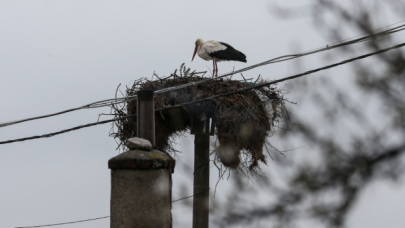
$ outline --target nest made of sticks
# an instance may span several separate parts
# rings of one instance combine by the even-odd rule
[[[231,95],[201,102],[196,104],[169,109],[155,113],[156,137],[156,147],[160,150],[173,153],[177,152],[173,145],[175,138],[184,134],[192,128],[194,123],[211,118],[211,129],[216,137],[212,154],[216,155],[214,161],[216,165],[219,163],[231,169],[237,169],[251,173],[257,172],[259,162],[266,163],[266,156],[263,152],[264,147],[267,151],[269,144],[268,138],[274,134],[276,128],[283,122],[289,119],[289,115],[284,106],[286,101],[281,90],[272,85]],[[154,99],[155,109],[168,107],[241,89],[265,82],[253,82],[234,80],[230,78],[210,81],[164,93],[155,94]],[[180,75],[175,72],[163,80],[156,75],[157,80],[149,80],[145,78],[136,81],[126,89],[126,96],[136,95],[139,90],[149,89],[156,90],[185,84],[190,82],[202,80],[204,72],[199,73],[195,72],[190,73],[181,66]],[[135,137],[137,127],[136,118],[126,118],[115,122],[116,129],[110,135],[119,140],[119,145],[123,145],[128,138]],[[121,106],[113,106],[115,116],[120,117],[137,113],[137,100],[132,100]]]

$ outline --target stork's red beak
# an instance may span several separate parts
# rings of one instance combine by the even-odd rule
[[[192,59],[192,62],[197,52],[197,50],[198,46],[196,45],[195,49]]]

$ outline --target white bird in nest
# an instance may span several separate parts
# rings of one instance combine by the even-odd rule
[[[213,62],[213,76],[218,75],[218,71],[217,62],[222,61],[235,61],[246,62],[246,56],[241,52],[235,49],[230,45],[222,42],[211,40],[205,42],[201,39],[197,39],[195,43],[195,50],[193,55],[192,62],[197,52],[199,57],[207,61],[212,60]]]

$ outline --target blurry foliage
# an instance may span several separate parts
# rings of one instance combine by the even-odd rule
[[[304,220],[311,221],[327,227],[343,227],[353,206],[366,187],[378,180],[387,180],[397,181],[404,173],[403,155],[405,151],[405,69],[404,48],[382,54],[367,60],[358,61],[349,65],[351,80],[347,80],[343,83],[335,83],[338,79],[322,75],[290,81],[288,90],[305,100],[297,104],[310,111],[310,116],[291,110],[292,121],[296,122],[291,131],[284,131],[281,138],[286,145],[298,140],[303,144],[311,146],[312,150],[299,149],[300,154],[311,152],[310,158],[316,151],[317,155],[309,163],[290,155],[299,151],[290,152],[286,158],[281,158],[282,164],[288,164],[289,169],[278,166],[284,183],[277,185],[270,179],[261,183],[259,192],[269,195],[273,200],[267,203],[258,202],[256,207],[248,208],[243,205],[250,205],[249,194],[259,194],[248,188],[235,188],[235,193],[229,193],[231,199],[219,209],[221,215],[214,214],[214,221],[221,227],[254,225],[258,220],[267,221],[266,227],[289,227],[302,226]],[[315,0],[307,15],[312,15],[315,26],[330,40],[342,40],[345,36],[341,31],[354,31],[358,34],[369,34],[382,25],[394,23],[383,19],[387,9],[396,14],[398,18],[405,14],[405,3],[401,1],[345,1],[343,6],[341,1],[333,0]],[[400,43],[394,36],[381,39],[373,39],[365,43],[339,49],[333,57],[340,59],[355,55],[360,48],[360,53],[367,53]],[[294,16],[294,12],[284,8],[279,15],[285,17]],[[238,207],[235,202],[240,202]]]

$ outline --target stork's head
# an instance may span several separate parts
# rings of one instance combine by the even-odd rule
[[[195,50],[192,58],[192,62],[196,54],[198,49],[200,49],[198,48],[202,46],[200,45],[202,45],[204,41],[203,40],[199,38],[199,39],[196,40],[195,45]]]

